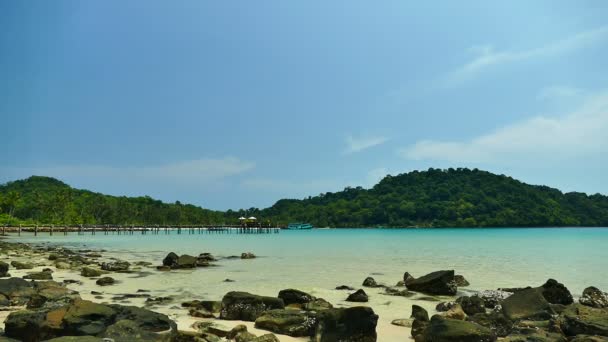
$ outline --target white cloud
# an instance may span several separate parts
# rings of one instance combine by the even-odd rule
[[[5,169],[6,173],[19,177],[26,177],[30,175],[39,175],[55,177],[63,180],[80,179],[85,179],[89,180],[102,178],[109,181],[120,182],[134,182],[151,181],[155,182],[197,185],[207,183],[245,172],[254,168],[256,164],[233,157],[228,157],[220,159],[200,159],[176,162],[159,165],[141,166],[127,166],[123,167],[96,165],[72,165]]]
[[[536,164],[552,161],[567,161],[574,158],[600,156],[608,152],[608,90],[600,93],[586,97],[579,108],[565,116],[555,117],[539,116],[507,126],[492,132],[479,136],[468,141],[448,141],[426,140],[420,141],[400,151],[401,156],[409,159],[418,160],[448,161],[462,163],[492,163],[497,166],[522,162]]]
[[[345,153],[349,154],[363,151],[364,150],[384,143],[389,139],[385,137],[367,137],[355,138],[349,135],[346,139],[347,149],[346,147]]]
[[[539,47],[526,50],[512,51],[497,51],[492,45],[474,46],[468,50],[475,56],[471,61],[451,72],[448,76],[447,82],[448,84],[461,82],[470,78],[490,67],[498,65],[512,63],[542,57],[560,54],[579,49],[602,40],[608,37],[608,26],[604,26],[599,28],[578,33],[565,38]]]
[[[538,100],[548,101],[561,100],[567,100],[580,97],[585,93],[582,89],[568,86],[558,85],[542,88],[537,97]]]

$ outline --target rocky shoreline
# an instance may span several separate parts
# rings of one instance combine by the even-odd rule
[[[0,320],[4,320],[4,331],[0,331],[0,341],[237,341],[280,341],[288,338],[317,341],[377,341],[378,316],[371,307],[364,306],[369,297],[365,289],[391,296],[412,297],[434,301],[440,296],[451,300],[438,302],[434,313],[414,304],[411,310],[411,318],[395,319],[392,324],[403,328],[402,340],[429,341],[578,341],[608,341],[608,295],[597,288],[588,287],[577,301],[564,285],[552,279],[538,287],[490,290],[463,296],[457,288],[469,285],[466,279],[450,270],[433,272],[417,278],[406,272],[394,287],[379,284],[371,277],[366,277],[359,288],[343,285],[336,287],[337,291],[344,290],[344,301],[355,302],[355,306],[345,307],[296,289],[283,289],[275,296],[262,296],[240,291],[230,291],[219,300],[202,300],[193,298],[179,303],[171,296],[153,296],[145,289],[108,298],[102,290],[121,282],[121,276],[128,273],[131,278],[142,278],[151,272],[167,272],[216,266],[225,259],[255,259],[255,255],[249,252],[221,259],[205,252],[197,256],[169,253],[163,260],[130,262],[113,258],[103,251],[81,250],[47,246],[37,246],[0,240]],[[193,318],[186,330],[168,315],[153,311],[160,305],[173,305],[174,310],[182,310]],[[79,278],[93,279],[98,289],[86,293],[73,289],[82,282]],[[53,274],[73,274],[75,279],[63,278],[61,282],[55,281]],[[142,305],[124,305],[134,298],[141,300]],[[230,328],[223,326],[221,322],[243,322]]]

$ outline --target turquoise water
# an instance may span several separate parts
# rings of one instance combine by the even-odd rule
[[[334,290],[335,286],[344,284],[359,288],[365,277],[371,275],[380,283],[394,286],[406,270],[416,277],[439,269],[453,269],[470,281],[471,287],[460,289],[462,294],[472,291],[503,287],[540,286],[550,277],[564,283],[576,297],[589,285],[608,291],[608,228],[543,228],[537,229],[324,229],[304,231],[282,231],[278,234],[241,235],[233,234],[202,234],[116,235],[69,235],[55,234],[52,238],[45,232],[36,237],[24,235],[19,239],[28,242],[47,242],[78,247],[105,249],[120,258],[132,261],[151,261],[158,265],[168,252],[195,254],[209,252],[216,256],[228,256],[250,251],[259,256],[252,260],[223,260],[218,263],[220,267],[168,272],[152,271],[152,275],[137,279],[124,279],[119,287],[107,288],[117,293],[133,292],[140,288],[150,289],[157,294],[181,295],[183,299],[220,299],[227,291],[240,290],[265,295],[276,295],[280,289],[297,288],[326,299],[338,306],[349,306],[353,304],[344,301],[347,292]],[[389,323],[394,319],[409,317],[411,305],[415,303],[432,311],[436,303],[412,298],[383,296],[382,289],[364,289],[371,297],[369,304],[379,315],[379,341],[398,341],[410,335]],[[233,283],[222,282],[227,278],[234,279]]]

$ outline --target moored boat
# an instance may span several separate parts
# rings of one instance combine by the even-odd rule
[[[311,224],[307,223],[290,223],[287,227],[287,229],[293,230],[312,229],[313,227]]]

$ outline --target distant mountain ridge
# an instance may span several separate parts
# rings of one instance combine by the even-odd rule
[[[0,224],[9,219],[9,213],[19,222],[110,224],[185,224],[208,223],[235,223],[240,216],[254,216],[280,224],[296,221],[309,222],[318,227],[408,227],[412,226],[431,227],[532,227],[555,226],[608,226],[608,197],[600,194],[591,195],[575,192],[564,193],[554,188],[526,184],[510,177],[479,170],[463,168],[442,170],[432,168],[426,171],[417,171],[386,177],[370,189],[348,187],[342,191],[322,194],[304,199],[281,199],[269,208],[262,209],[252,208],[245,210],[214,211],[182,203],[164,203],[146,196],[142,197],[111,196],[74,188],[54,178],[37,176],[0,185]]]

